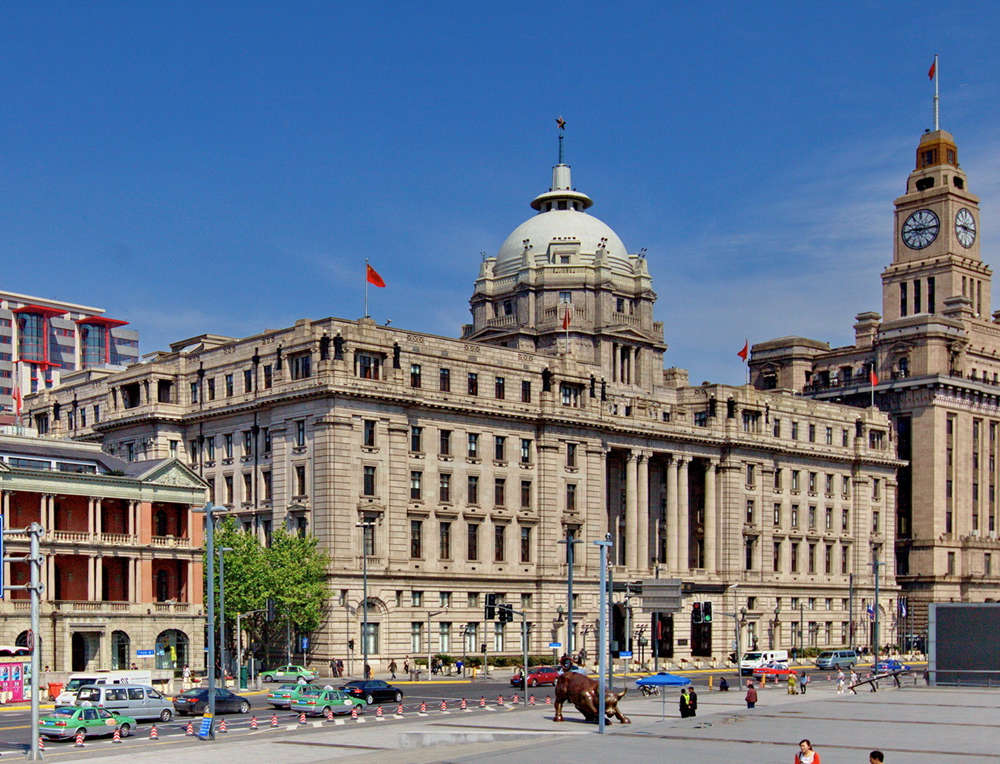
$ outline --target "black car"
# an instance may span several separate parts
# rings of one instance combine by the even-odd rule
[[[369,706],[377,701],[390,701],[398,703],[402,701],[403,695],[401,690],[381,680],[352,680],[340,688],[354,697],[363,698]]]
[[[202,715],[207,707],[209,697],[207,688],[195,688],[186,691],[176,696],[173,701],[176,712],[180,715]],[[237,713],[244,714],[250,711],[250,703],[247,699],[222,688],[216,688],[215,705],[216,713]]]

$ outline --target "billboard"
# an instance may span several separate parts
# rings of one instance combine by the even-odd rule
[[[933,685],[971,685],[1000,686],[1000,642],[995,638],[1000,629],[1000,603],[931,603],[928,612],[928,682]]]

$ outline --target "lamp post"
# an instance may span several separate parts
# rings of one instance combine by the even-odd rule
[[[427,656],[428,678],[430,680],[431,672],[431,662],[432,658],[431,639],[431,617],[447,612],[443,610],[437,611],[428,611],[427,616]]]
[[[877,669],[879,658],[879,629],[880,625],[879,602],[879,567],[887,564],[883,561],[879,561],[878,556],[879,550],[878,546],[873,546],[872,552],[873,558],[871,565],[873,569],[874,583],[874,615],[873,643],[874,661]]]
[[[226,664],[225,641],[225,610],[224,587],[224,553],[233,551],[233,548],[227,547],[218,547],[216,551],[219,557],[220,574],[219,577],[220,601],[219,636],[220,670],[220,678],[222,683],[222,687],[226,688]]]
[[[226,508],[215,505],[209,500],[202,509],[192,509],[193,513],[205,513],[205,536],[207,563],[208,599],[206,615],[207,627],[207,654],[206,658],[208,666],[208,704],[207,715],[210,721],[206,738],[214,739],[214,720],[216,707],[215,700],[215,633],[214,560],[215,556],[214,541],[214,514],[218,513],[223,514],[227,512]]]
[[[608,550],[612,545],[611,534],[607,533],[604,540],[592,542],[600,548],[601,559],[600,578],[599,633],[598,644],[599,666],[598,670],[599,680],[598,721],[599,733],[604,734],[605,730],[606,716],[604,712],[607,692],[605,673],[607,661],[607,600]]]
[[[568,574],[567,579],[567,627],[566,654],[573,658],[574,644],[573,599],[574,566],[575,560],[574,546],[581,541],[575,538],[575,530],[567,526],[566,538],[559,541],[557,543],[566,545]]]
[[[367,574],[367,559],[368,555],[367,540],[369,529],[374,533],[375,522],[367,517],[362,523],[356,523],[356,527],[362,528],[363,576],[363,599],[362,603],[363,611],[363,624],[361,637],[363,657],[362,676],[367,680],[368,654],[368,617]]]

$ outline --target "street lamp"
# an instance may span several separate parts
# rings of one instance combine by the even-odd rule
[[[581,543],[579,539],[575,538],[575,530],[567,526],[566,538],[559,541],[557,543],[566,545],[568,574],[567,581],[567,611],[568,615],[567,628],[566,653],[572,659],[574,648],[573,596],[573,588],[575,560],[574,548],[577,543]]]
[[[369,529],[374,533],[375,521],[367,518],[362,523],[356,523],[356,527],[362,528],[363,576],[363,624],[361,638],[362,644],[363,658],[362,675],[367,680],[368,658],[368,617],[367,574],[367,560],[368,554],[367,541]]]
[[[228,508],[215,505],[209,500],[202,509],[192,509],[193,513],[205,513],[205,537],[207,561],[208,601],[206,614],[208,643],[207,650],[208,678],[209,682],[208,693],[208,710],[209,724],[207,737],[214,739],[214,720],[216,707],[215,700],[215,629],[214,625],[215,609],[214,584],[214,530],[215,524],[214,513],[225,514]]]
[[[431,636],[431,617],[447,612],[443,610],[437,611],[428,611],[427,616],[427,657],[428,679],[430,679],[431,673],[431,661],[432,657]]]
[[[220,668],[221,668],[220,677],[222,683],[222,687],[226,688],[226,666],[225,643],[225,610],[224,587],[224,553],[233,551],[233,548],[227,547],[218,547],[216,551],[219,557],[220,573],[220,603],[219,636]]]

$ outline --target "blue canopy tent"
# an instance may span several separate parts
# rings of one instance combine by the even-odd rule
[[[691,678],[676,675],[665,672],[661,672],[656,674],[636,680],[637,687],[667,687],[676,686],[680,687],[692,684]],[[666,699],[666,692],[661,693],[662,703],[661,719],[665,719]]]

